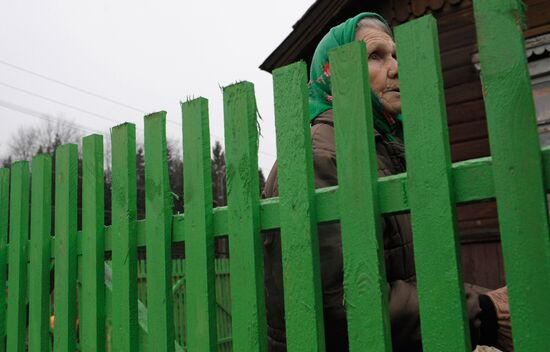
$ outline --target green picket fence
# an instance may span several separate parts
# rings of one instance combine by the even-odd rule
[[[173,314],[171,243],[185,241],[186,255],[185,319],[187,351],[216,351],[221,334],[217,322],[214,237],[228,235],[230,247],[231,337],[233,351],[266,351],[266,327],[260,230],[281,228],[288,345],[289,351],[324,351],[316,223],[341,221],[344,262],[345,295],[351,351],[391,351],[391,347],[381,235],[379,225],[380,214],[410,211],[412,217],[423,342],[425,351],[469,351],[469,330],[465,317],[454,208],[456,204],[496,198],[509,295],[516,351],[545,351],[550,345],[550,241],[545,190],[550,189],[550,150],[540,150],[531,87],[524,52],[521,5],[518,0],[477,0],[474,7],[492,157],[451,164],[436,25],[429,15],[396,28],[406,143],[407,173],[378,179],[364,45],[355,43],[337,50],[331,56],[337,147],[339,186],[317,190],[313,187],[310,130],[308,122],[306,64],[298,63],[274,71],[274,86],[280,197],[260,201],[257,158],[258,138],[253,84],[243,82],[224,88],[228,206],[212,209],[212,202],[207,101],[201,98],[183,103],[183,144],[185,171],[185,214],[172,215],[166,157],[165,112],[145,117],[146,221],[136,221],[136,194],[135,125],[125,124],[112,128],[112,227],[103,227],[103,137],[87,136],[83,143],[83,232],[77,232],[77,146],[65,144],[56,150],[55,238],[50,238],[51,189],[51,157],[41,155],[33,159],[29,242],[29,163],[16,162],[10,170],[0,170],[0,267],[9,267],[7,304],[0,304],[0,336],[7,336],[7,347],[0,343],[0,350],[23,351],[26,343],[25,298],[29,299],[28,350],[45,352],[48,340],[50,258],[55,259],[55,351],[75,351],[77,308],[80,321],[80,350],[98,351],[105,350],[105,283],[104,251],[112,251],[112,328],[109,337],[113,351],[138,351],[140,338],[136,247],[147,247],[147,349],[161,352],[178,350]],[[76,300],[77,258],[81,254],[82,277],[80,300]],[[0,270],[0,291],[6,288],[5,270]],[[9,244],[7,248],[9,206]]]

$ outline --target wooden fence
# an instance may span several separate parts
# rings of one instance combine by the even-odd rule
[[[112,328],[110,340],[113,351],[139,351],[137,246],[147,248],[147,343],[149,351],[172,351],[184,348],[176,343],[173,314],[171,243],[185,241],[186,269],[185,315],[187,351],[216,351],[221,332],[217,328],[216,287],[213,243],[216,236],[229,235],[232,345],[234,351],[266,351],[266,333],[261,230],[280,228],[282,235],[288,351],[324,351],[316,223],[341,221],[344,262],[345,296],[351,351],[391,351],[383,250],[379,224],[381,214],[411,211],[413,225],[422,335],[425,351],[469,351],[469,336],[457,247],[455,204],[496,198],[509,293],[516,351],[545,351],[550,345],[550,241],[545,190],[550,188],[550,150],[540,150],[522,31],[522,7],[518,0],[476,0],[474,7],[492,157],[451,164],[435,19],[427,16],[396,28],[406,145],[407,173],[378,179],[374,142],[366,54],[363,44],[356,43],[337,49],[331,55],[339,186],[316,190],[313,186],[312,162],[305,63],[298,63],[274,71],[274,86],[280,197],[260,201],[257,166],[258,135],[253,84],[244,82],[224,88],[224,103],[228,206],[212,209],[212,203],[207,100],[201,98],[183,103],[183,147],[185,170],[185,214],[172,215],[166,156],[165,113],[155,113],[145,117],[146,221],[136,221],[136,194],[135,125],[125,124],[112,128],[112,227],[103,227],[103,137],[91,135],[83,140],[83,209],[82,232],[77,231],[77,146],[65,145],[56,150],[55,199],[55,238],[50,237],[52,163],[49,156],[39,155],[32,160],[32,186],[29,181],[29,163],[15,162],[10,170],[0,169],[0,267],[9,267],[7,305],[0,301],[0,336],[8,336],[0,350],[24,351],[26,346],[26,299],[29,303],[28,350],[45,352],[48,341],[50,258],[55,258],[55,351],[74,351],[76,347],[76,321],[78,309],[81,351],[105,350],[105,311],[106,297],[104,251],[112,251]],[[77,309],[77,258],[81,257],[82,285]],[[0,293],[6,288],[6,270],[0,270]]]

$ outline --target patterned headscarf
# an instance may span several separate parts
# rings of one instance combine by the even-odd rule
[[[376,13],[364,12],[332,28],[323,38],[319,43],[315,51],[312,62],[310,71],[309,96],[310,120],[312,120],[323,112],[332,108],[332,93],[330,75],[330,67],[328,56],[330,50],[354,41],[358,22],[363,18],[370,17],[379,20],[392,32],[385,19]],[[402,138],[402,115],[393,116],[385,111],[384,107],[377,96],[371,90],[373,109],[374,125],[375,129],[389,141],[394,141],[396,136]]]

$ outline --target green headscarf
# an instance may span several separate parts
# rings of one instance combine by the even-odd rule
[[[379,20],[391,30],[385,19],[376,13],[364,12],[334,27],[325,35],[316,48],[313,58],[310,71],[309,94],[310,121],[321,113],[332,108],[332,94],[330,76],[330,67],[328,57],[329,51],[334,48],[350,43],[354,41],[358,22],[365,17],[370,17]],[[394,141],[396,136],[402,138],[402,115],[392,116],[384,110],[384,108],[378,97],[371,90],[373,109],[374,125],[375,129],[389,141]]]

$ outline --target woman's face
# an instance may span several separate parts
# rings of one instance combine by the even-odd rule
[[[398,77],[398,66],[396,58],[395,44],[392,38],[385,32],[379,29],[363,27],[356,34],[356,38],[366,42],[368,57],[369,77],[371,89],[378,96],[386,111],[394,115],[399,114],[401,110],[400,91]]]

